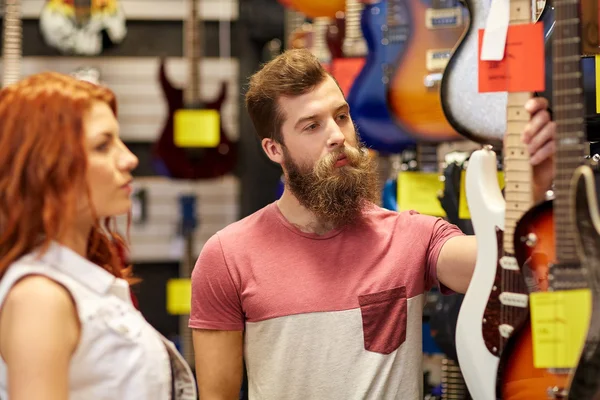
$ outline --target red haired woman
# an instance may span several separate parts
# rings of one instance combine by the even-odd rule
[[[56,73],[45,73],[31,76],[0,91],[0,398],[13,400],[96,399],[196,399],[196,389],[190,369],[171,343],[153,329],[131,303],[127,272],[122,266],[119,250],[125,243],[111,228],[114,217],[130,212],[131,172],[139,162],[119,138],[115,97],[108,89]]]

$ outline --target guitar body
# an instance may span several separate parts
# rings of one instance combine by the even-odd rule
[[[536,368],[533,364],[533,343],[530,323],[528,319],[520,328],[515,331],[502,355],[501,368],[502,373],[498,374],[498,390],[503,400],[547,400],[547,389],[554,387],[567,387],[569,374],[555,374],[544,368]],[[548,291],[548,265],[555,260],[555,239],[553,205],[551,200],[536,206],[523,215],[516,227],[514,236],[515,254],[518,263],[521,268],[521,272],[529,292]],[[529,238],[529,243],[523,240]]]
[[[454,129],[464,136],[479,143],[500,145],[506,129],[506,118],[504,114],[497,111],[506,109],[507,101],[507,92],[479,93],[477,76],[478,64],[478,31],[485,27],[491,2],[487,0],[466,0],[470,16],[469,24],[466,33],[455,50],[444,72],[440,88],[442,108],[447,119]],[[544,30],[547,44],[552,31],[554,19],[552,10],[547,4],[539,18],[544,24]],[[550,46],[546,45],[546,77],[552,77],[551,71],[552,65]],[[546,82],[546,94],[551,93],[550,78]]]
[[[457,320],[456,335],[456,348],[458,360],[467,386],[473,398],[479,400],[495,400],[495,386],[498,362],[498,356],[489,349],[487,343],[487,331],[498,334],[498,318],[482,324],[486,310],[486,302],[481,300],[489,298],[496,280],[496,269],[489,266],[497,264],[499,259],[499,247],[502,243],[502,231],[504,227],[505,202],[497,180],[497,164],[495,152],[486,149],[475,151],[470,157],[466,175],[466,192],[474,231],[477,237],[477,261],[469,287],[465,294]]]
[[[573,178],[572,195],[574,208],[572,214],[576,226],[575,237],[578,253],[583,265],[587,270],[592,298],[592,310],[588,332],[578,365],[572,377],[569,392],[569,399],[576,400],[600,400],[600,215],[598,205],[595,177],[592,169],[585,165],[577,169]]]
[[[237,159],[237,144],[230,141],[224,131],[222,121],[220,125],[220,143],[218,147],[198,150],[195,154],[186,149],[177,147],[174,142],[174,113],[178,110],[184,108],[184,95],[183,90],[175,87],[171,84],[166,74],[165,61],[161,59],[159,78],[168,107],[168,117],[159,139],[155,144],[153,150],[153,163],[157,172],[162,175],[177,179],[212,179],[228,174],[234,169]],[[203,109],[212,109],[221,112],[227,91],[227,83],[223,82],[219,94],[216,99],[205,104]]]
[[[347,100],[350,106],[352,118],[356,124],[361,138],[368,147],[383,153],[399,153],[410,145],[414,145],[414,140],[396,125],[387,105],[387,98],[386,85],[387,75],[386,71],[398,57],[404,47],[402,42],[392,42],[383,46],[384,32],[382,28],[386,24],[387,10],[387,1],[382,1],[376,4],[366,5],[363,11],[361,21],[362,32],[368,47],[368,51],[363,68],[355,79],[348,96]]]
[[[442,23],[435,29],[428,28],[422,21],[426,21],[426,11],[440,11],[430,9],[424,0],[407,0],[406,4],[410,17],[410,31],[406,47],[396,62],[397,68],[391,76],[387,94],[389,106],[397,124],[406,132],[423,141],[438,142],[459,139],[460,135],[454,130],[445,117],[440,100],[439,84],[443,66],[465,30],[465,23],[468,18],[467,9],[458,4],[460,12],[456,19],[463,21],[457,26],[443,27]],[[428,67],[428,58],[432,65],[437,65],[434,69]],[[440,59],[443,63],[442,68],[438,68]],[[450,18],[439,18],[441,22]],[[432,55],[427,54],[431,51]]]

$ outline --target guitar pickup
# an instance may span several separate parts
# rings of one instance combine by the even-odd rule
[[[506,256],[502,256],[500,260],[500,265],[503,269],[508,270],[518,271],[520,270],[519,266],[515,257]]]
[[[452,54],[452,49],[432,49],[426,51],[426,69],[430,72],[443,71],[449,61]]]
[[[455,27],[462,26],[464,22],[463,19],[463,13],[462,8],[458,7],[454,7],[452,8],[434,9],[430,8],[426,10],[425,15],[425,24],[428,29],[452,28]]]
[[[499,299],[502,305],[515,307],[526,308],[528,307],[528,295],[524,294],[508,292],[504,292],[500,294]]]

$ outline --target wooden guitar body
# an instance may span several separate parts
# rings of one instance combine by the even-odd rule
[[[533,342],[530,322],[528,318],[521,326],[516,329],[501,357],[498,378],[498,390],[503,400],[548,400],[547,390],[556,387],[566,388],[569,378],[569,373],[552,373],[547,369],[535,368],[533,364]],[[521,267],[521,272],[529,292],[548,291],[548,283],[549,265],[556,260],[553,205],[553,201],[547,201],[526,212],[517,225],[514,236],[515,254],[518,263]]]
[[[403,50],[408,31],[402,27],[386,26],[387,8],[386,0],[375,4],[365,6],[362,13],[361,24],[363,35],[367,43],[368,51],[364,66],[356,78],[347,98],[350,107],[353,120],[356,124],[361,138],[369,148],[385,153],[398,153],[415,143],[412,137],[396,125],[387,105],[387,98],[386,85],[389,75],[389,70]],[[383,46],[384,38],[388,43]],[[390,40],[392,36],[399,39]],[[382,27],[386,27],[385,31]]]
[[[461,5],[457,5],[458,14],[453,18],[439,16],[440,25],[435,28],[429,28],[421,21],[426,21],[426,12],[436,13],[451,9],[437,9],[429,8],[423,0],[407,0],[405,3],[410,15],[408,41],[404,50],[396,62],[397,68],[390,78],[388,89],[388,103],[398,125],[404,130],[420,140],[436,142],[459,139],[460,135],[455,131],[446,119],[441,104],[439,86],[443,71],[452,51],[463,34],[468,17],[467,9]],[[449,20],[456,21],[457,26],[446,27],[442,24]]]
[[[220,133],[220,144],[215,148],[198,149],[190,150],[178,147],[174,142],[174,114],[176,110],[184,108],[184,91],[173,86],[167,77],[165,65],[165,61],[161,59],[159,74],[159,79],[166,100],[168,104],[168,116],[160,137],[153,147],[153,165],[158,174],[178,179],[212,179],[228,174],[234,169],[237,159],[237,144],[230,141],[224,131],[221,116]],[[227,83],[223,82],[218,96],[213,101],[203,104],[203,109],[212,109],[221,112],[227,91]]]
[[[577,251],[583,265],[587,271],[587,275],[592,297],[592,310],[588,332],[582,351],[580,359],[572,378],[569,390],[569,400],[600,400],[600,215],[598,206],[595,176],[591,168],[587,166],[582,166],[576,170],[572,182],[572,202],[573,206],[572,217],[576,226],[576,239]]]

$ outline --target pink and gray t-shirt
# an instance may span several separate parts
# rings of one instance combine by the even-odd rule
[[[364,223],[335,230],[322,236],[302,232],[286,220],[276,204],[272,203],[248,217],[231,225],[214,235],[204,246],[192,275],[192,307],[189,326],[196,329],[245,330],[244,356],[248,374],[249,399],[303,400],[356,399],[422,399],[422,312],[424,304],[424,292],[436,284],[436,263],[442,246],[449,238],[462,235],[459,229],[441,219],[410,212],[392,212],[373,205],[364,210]]]

